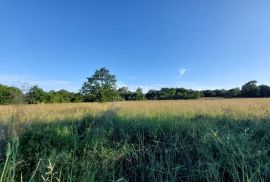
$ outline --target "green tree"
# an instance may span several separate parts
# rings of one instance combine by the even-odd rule
[[[160,99],[164,100],[169,99],[174,99],[176,94],[176,89],[174,88],[162,88],[160,91]]]
[[[78,103],[83,101],[82,98],[82,97],[81,93],[71,93],[71,100],[69,100],[73,103]]]
[[[62,103],[67,103],[71,102],[72,93],[67,91],[63,89],[59,91],[58,90],[57,94],[59,98],[59,102]]]
[[[145,96],[144,96],[142,88],[137,88],[136,93],[135,91],[136,95],[135,101],[136,100],[144,100],[145,98]]]
[[[118,89],[118,92],[121,98],[125,100],[129,100],[131,93],[128,89],[128,87],[122,87]]]
[[[3,85],[0,84],[0,104],[10,104],[21,103],[23,100],[23,95],[22,91],[18,88],[14,87],[10,87]]]
[[[259,96],[262,97],[270,97],[270,87],[266,85],[260,85],[259,88]]]
[[[151,89],[151,90],[148,91],[145,96],[148,100],[158,100],[159,98],[159,91]]]
[[[47,95],[45,91],[37,86],[32,86],[34,87],[31,87],[29,91],[26,95],[26,99],[27,103],[31,104],[35,104],[42,103],[46,102],[46,99]]]
[[[223,89],[221,90],[218,89],[214,90],[206,90],[202,91],[204,97],[225,97],[227,91]]]
[[[258,97],[259,95],[259,87],[257,85],[257,81],[253,80],[254,81],[251,81],[242,86],[242,96],[247,97]]]
[[[231,89],[226,92],[225,97],[227,98],[240,97],[241,96],[241,92],[240,88],[233,88],[235,89]]]
[[[89,102],[87,101],[92,101],[102,102],[111,101],[115,98],[118,97],[118,93],[116,89],[116,76],[111,74],[109,70],[104,67],[100,69],[95,71],[94,75],[90,76],[92,77],[87,78],[87,80],[83,85],[81,89],[81,93],[84,97],[84,101]]]

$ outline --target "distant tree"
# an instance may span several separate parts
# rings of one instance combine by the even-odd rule
[[[240,97],[241,96],[241,92],[240,88],[233,88],[235,89],[231,89],[226,92],[225,97],[227,98]]]
[[[242,86],[242,96],[247,97],[258,97],[259,95],[259,89],[260,89],[257,85],[257,81],[253,80],[255,81],[251,81]]]
[[[130,92],[128,89],[128,87],[122,87],[118,89],[119,94],[125,94]]]
[[[146,99],[151,100],[155,100],[159,99],[159,91],[155,90],[149,90],[146,94],[146,96],[145,94]]]
[[[226,90],[222,89],[221,90],[217,89],[215,90],[206,90],[202,91],[204,97],[224,97],[226,94]]]
[[[175,98],[176,90],[175,88],[162,88],[160,91],[160,99],[164,100],[168,100],[168,99],[170,100]]]
[[[135,91],[136,95],[135,101],[136,100],[144,100],[145,98],[145,96],[144,96],[142,88],[137,88],[136,93]]]
[[[58,91],[57,94],[59,98],[59,102],[62,103],[67,103],[71,102],[72,93],[67,91],[68,90],[61,89],[63,90]]]
[[[201,92],[192,90],[191,89],[177,88],[176,87],[176,92],[175,99],[196,99],[201,97]]]
[[[76,102],[80,102],[82,101],[82,97],[80,93],[75,93],[67,91],[62,89],[63,90],[57,91],[52,90],[46,93],[46,98],[44,102],[47,103],[65,103]]]
[[[224,89],[216,89],[217,90],[214,90],[216,98],[217,97],[225,97],[227,91]]]
[[[128,87],[122,87],[118,89],[118,92],[121,98],[125,100],[129,100],[131,93],[128,89]]]
[[[118,97],[118,93],[116,89],[116,76],[111,74],[109,70],[105,68],[102,68],[98,70],[90,77],[86,79],[88,80],[83,84],[83,86],[81,89],[81,94],[83,95],[84,101],[88,102],[91,101],[104,102],[109,101],[113,101],[114,97]]]
[[[57,103],[57,101],[55,97],[55,92],[56,91],[52,90],[48,92],[47,91],[45,98],[45,103]]]
[[[270,87],[266,85],[260,85],[259,88],[259,96],[262,97],[270,97]]]
[[[216,92],[212,90],[206,90],[202,91],[204,96],[205,97],[216,97]]]
[[[23,95],[22,91],[18,88],[14,87],[10,87],[6,86],[0,84],[0,104],[12,104],[19,103],[23,102]]]
[[[46,102],[46,98],[47,96],[45,91],[37,86],[32,86],[34,87],[31,87],[29,91],[26,95],[26,99],[27,103],[31,104],[35,104],[42,103]]]
[[[73,103],[78,103],[83,101],[83,97],[82,97],[81,93],[71,93],[71,97],[70,101]]]

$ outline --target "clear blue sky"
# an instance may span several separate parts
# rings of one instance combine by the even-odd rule
[[[140,86],[146,90],[150,88],[159,88],[164,86],[193,88],[194,89],[208,89],[237,87],[250,80],[257,80],[261,83],[270,84],[270,0],[228,0],[224,1],[210,0],[22,0],[1,0],[0,5],[0,83],[19,86],[23,82],[27,82],[32,85],[37,84],[47,90],[64,88],[73,91],[79,90],[86,77],[92,75],[96,69],[104,66],[110,69],[113,74],[117,75],[119,86],[126,85],[133,89]]]

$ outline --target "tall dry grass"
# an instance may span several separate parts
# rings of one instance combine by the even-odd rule
[[[270,116],[270,99],[212,99],[208,100],[191,100],[169,101],[132,101],[126,102],[104,103],[89,103],[55,104],[24,105],[16,106],[12,105],[6,106],[0,106],[0,123],[8,122],[12,116],[20,114],[17,118],[20,122],[28,122],[42,120],[54,121],[69,118],[79,118],[89,113],[94,114],[107,110],[108,108],[117,107],[121,115],[140,115],[151,116],[167,114],[168,113],[172,115],[187,117],[192,117],[195,115],[220,116],[228,116],[236,118],[266,118]]]
[[[213,99],[209,100],[159,101],[124,102],[106,103],[52,104],[5,106],[0,106],[0,124],[6,131],[4,140],[1,145],[0,156],[0,182],[7,181],[137,181],[270,181],[270,175],[270,99]]]

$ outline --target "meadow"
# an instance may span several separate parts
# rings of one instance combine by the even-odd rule
[[[141,101],[98,103],[56,104],[18,105],[0,106],[0,182],[9,181],[101,181],[217,181],[270,181],[270,99],[211,99],[168,101]]]

